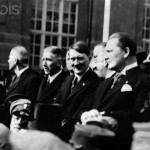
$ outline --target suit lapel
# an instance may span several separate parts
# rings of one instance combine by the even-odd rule
[[[75,94],[77,93],[87,86],[88,83],[92,81],[90,80],[94,80],[94,77],[96,80],[97,77],[95,73],[90,69],[84,74],[84,75],[81,79],[73,89],[69,96],[70,97]]]
[[[64,85],[62,86],[64,90],[61,97],[61,101],[63,104],[66,103],[66,102],[68,98],[69,97],[70,97],[71,88],[72,82],[74,78],[74,77],[75,76],[71,75],[67,77],[65,83],[64,81]]]
[[[42,98],[40,97],[44,94],[42,94],[45,87],[47,83],[47,77],[45,77],[41,83],[40,87],[39,88],[37,99]]]
[[[39,89],[38,96],[39,94],[38,99],[40,99],[40,102],[43,98],[44,99],[48,97],[50,96],[48,95],[53,95],[53,92],[57,89],[58,85],[59,87],[61,83],[62,85],[62,79],[64,79],[65,73],[63,70],[50,84],[46,86],[47,82],[47,78],[45,78],[41,84],[40,88]]]
[[[107,79],[103,79],[105,80],[101,83],[100,84],[96,91],[95,96],[95,98],[98,100],[94,101],[93,108],[98,108],[96,107],[100,105],[100,104],[103,100],[103,99],[107,93],[111,84],[113,80],[113,78],[109,78]]]
[[[105,98],[102,100],[104,101],[115,94],[115,93],[119,91],[125,82],[125,81],[127,77],[126,75],[122,80],[121,78],[121,81],[117,83],[117,85],[113,87],[115,88],[110,89],[110,85],[109,87],[109,91]]]
[[[20,77],[19,77],[14,81],[15,82],[11,84],[8,91],[10,92],[16,88],[19,84],[20,80]]]
[[[46,86],[47,82],[47,80],[46,78],[41,86],[40,93],[40,99],[43,99],[44,97],[44,99],[50,95],[54,93],[52,92],[56,90],[54,89],[58,87],[57,86],[58,82],[57,79],[55,79],[50,83],[47,85]]]
[[[138,74],[139,70],[139,68],[137,67],[135,68],[134,68],[128,71],[127,75],[123,77],[119,83],[112,89],[110,89],[105,97],[103,98],[102,102],[105,102],[106,101],[116,93],[119,91],[121,92],[121,89],[122,87],[126,82],[127,81],[129,80],[129,83],[134,81],[137,80],[135,76],[136,75]]]
[[[9,87],[8,92],[9,93],[15,89],[17,88],[15,87],[18,87],[21,82],[24,81],[24,80],[30,71],[32,69],[29,68],[25,70],[20,76],[21,77],[18,77],[14,83],[14,84],[11,85],[11,87]]]
[[[86,82],[82,80],[81,79],[73,89],[69,96],[70,97],[75,94],[79,92],[77,91],[80,91],[85,85],[86,87],[87,82]]]

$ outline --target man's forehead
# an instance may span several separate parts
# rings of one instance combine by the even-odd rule
[[[9,58],[13,58],[20,59],[21,57],[17,51],[12,49],[9,55]]]
[[[96,46],[93,51],[93,54],[96,55],[102,55],[104,52],[105,48],[101,45],[100,46]]]
[[[17,55],[15,50],[13,48],[10,52],[9,56],[16,56]]]
[[[56,57],[56,55],[50,51],[44,51],[43,54],[43,56],[41,57],[46,58],[52,58]]]
[[[80,53],[77,51],[73,49],[70,49],[69,54],[70,54],[70,58],[73,57],[79,57],[88,56],[84,53]]]
[[[108,48],[112,48],[114,46],[119,46],[119,42],[117,38],[111,38],[113,39],[109,39],[106,45],[105,49],[107,50]]]

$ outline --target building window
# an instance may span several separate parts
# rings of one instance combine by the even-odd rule
[[[150,53],[150,0],[145,0],[145,4],[144,7],[145,5],[144,11],[143,26],[142,37],[143,35],[143,50],[149,53]]]
[[[78,10],[78,0],[33,0],[31,15],[31,19],[30,40],[30,65],[35,66],[33,67],[38,67],[40,66],[42,51],[45,47],[52,45],[58,46],[58,47],[62,48],[62,49],[64,53],[65,54],[68,47],[75,41],[76,41],[77,30]]]

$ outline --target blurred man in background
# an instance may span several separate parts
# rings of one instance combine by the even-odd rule
[[[93,55],[90,65],[90,66],[97,75],[101,78],[107,78],[111,76],[113,73],[114,75],[114,71],[109,70],[106,66],[107,65],[105,61],[105,50],[106,42],[101,42],[94,46]]]

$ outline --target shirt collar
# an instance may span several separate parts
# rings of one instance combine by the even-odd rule
[[[18,71],[16,75],[17,75],[18,78],[23,72],[29,68],[29,66],[26,67]]]
[[[111,71],[106,75],[105,79],[112,77],[116,72],[117,71]]]
[[[126,75],[126,72],[129,70],[138,66],[137,62],[135,62],[131,64],[126,66],[121,72],[123,75]]]
[[[79,76],[75,74],[75,78],[79,79],[77,81],[79,82],[84,75],[89,69],[89,66],[86,71],[80,76]]]
[[[50,82],[51,83],[62,71],[61,69],[59,72],[51,76],[49,74],[48,79]]]

